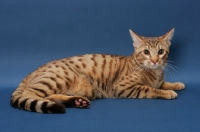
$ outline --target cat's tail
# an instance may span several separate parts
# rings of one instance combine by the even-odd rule
[[[65,106],[63,104],[56,102],[51,101],[35,96],[34,95],[30,97],[22,94],[23,93],[25,88],[25,84],[22,82],[19,86],[13,93],[11,97],[10,103],[13,107],[29,111],[37,112],[42,113],[65,113]]]

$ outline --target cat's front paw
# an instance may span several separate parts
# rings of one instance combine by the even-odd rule
[[[185,89],[185,84],[184,84],[180,82],[175,82],[174,84],[176,89],[174,90],[181,90]]]
[[[178,96],[176,92],[172,90],[167,90],[166,93],[166,99],[174,99],[178,97],[176,96]]]

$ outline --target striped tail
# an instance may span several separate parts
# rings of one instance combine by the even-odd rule
[[[29,98],[31,97],[22,96],[22,94],[25,88],[23,87],[23,83],[17,88],[12,95],[10,102],[11,106],[13,106],[13,107],[29,111],[37,112],[42,113],[65,113],[65,106],[63,104],[56,102],[48,101],[50,100],[39,99],[39,97],[35,98],[33,97]]]

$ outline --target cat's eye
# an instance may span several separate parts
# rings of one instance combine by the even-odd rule
[[[144,54],[147,55],[151,54],[150,53],[150,51],[146,49],[145,51],[144,49]]]
[[[161,48],[158,52],[159,55],[162,55],[164,52],[163,48],[162,50]]]

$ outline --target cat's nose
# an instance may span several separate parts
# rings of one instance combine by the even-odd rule
[[[155,66],[158,61],[158,59],[151,59],[151,61]]]

